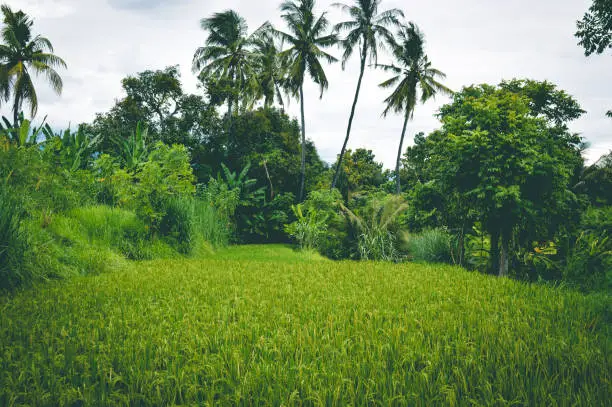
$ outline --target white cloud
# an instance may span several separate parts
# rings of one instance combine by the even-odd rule
[[[608,55],[585,57],[573,36],[576,21],[589,8],[590,0],[515,0],[507,2],[480,0],[439,0],[428,2],[412,0],[384,0],[383,8],[399,7],[405,11],[407,19],[415,21],[426,34],[428,51],[434,66],[447,73],[447,85],[456,90],[473,83],[497,83],[503,79],[526,77],[541,80],[548,79],[577,98],[588,114],[571,125],[572,129],[583,134],[593,147],[586,153],[591,162],[612,148],[612,120],[604,117],[605,111],[612,108],[612,57]],[[193,52],[203,41],[205,34],[199,27],[199,19],[232,7],[245,17],[252,31],[268,19],[281,26],[277,0],[208,0],[202,1],[170,0],[13,0],[8,3],[14,8],[21,8],[35,17],[35,30],[51,39],[57,53],[67,61],[69,68],[63,75],[65,83],[63,96],[57,97],[41,83],[39,87],[40,116],[47,114],[54,124],[61,125],[92,120],[96,112],[108,110],[121,95],[120,80],[127,75],[148,69],[159,69],[180,63],[184,84],[189,91],[196,92],[196,81],[190,70]],[[322,100],[315,85],[306,85],[307,136],[314,140],[324,159],[332,162],[342,145],[358,72],[358,61],[353,59],[343,72],[339,64],[326,68],[331,85]],[[369,147],[388,168],[394,165],[402,119],[397,116],[381,117],[385,95],[376,85],[386,78],[385,73],[371,70],[366,73],[349,147]],[[428,132],[439,127],[433,113],[449,99],[439,98],[417,109],[408,129],[408,144],[418,131]],[[300,106],[294,100],[289,107],[290,114],[298,116]],[[345,17],[333,9],[329,15],[334,23]],[[319,0],[319,10],[328,9],[333,0]],[[2,115],[9,111],[2,106]]]

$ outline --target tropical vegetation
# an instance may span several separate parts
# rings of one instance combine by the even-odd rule
[[[191,57],[197,92],[187,92],[178,65],[132,73],[121,80],[122,95],[91,121],[60,130],[49,116],[39,117],[38,87],[48,85],[60,96],[66,65],[26,12],[3,4],[0,37],[0,107],[8,112],[0,126],[0,405],[206,405],[210,404],[341,405],[605,405],[610,398],[610,291],[612,284],[612,151],[591,164],[585,161],[586,138],[573,130],[585,111],[577,99],[551,81],[512,77],[495,84],[469,84],[450,90],[442,70],[429,59],[423,31],[399,9],[386,8],[383,0],[360,0],[337,5],[346,20],[337,22],[313,0],[286,0],[278,10],[282,27],[266,22],[253,31],[238,10],[212,10],[200,20],[204,38]],[[312,117],[306,114],[304,87],[312,80],[322,99],[330,83],[328,65],[340,61],[344,69],[358,52],[359,73],[339,154],[333,164],[324,161],[306,131]],[[382,115],[401,114],[396,168],[386,168],[370,150],[349,145],[351,133],[360,120],[358,106],[361,93],[369,84],[366,67],[390,75],[379,87],[389,92],[380,105]],[[604,53],[610,47],[612,6],[608,0],[594,0],[575,33],[587,55]],[[418,107],[440,94],[449,98],[436,114],[439,124],[430,134],[418,133],[407,148],[408,126]],[[299,101],[300,118],[289,117],[284,105]]]

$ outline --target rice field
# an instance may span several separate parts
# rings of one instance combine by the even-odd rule
[[[201,260],[163,260],[129,263],[129,267],[115,272],[48,283],[0,299],[0,406],[26,405],[39,406],[291,405],[502,406],[605,406],[612,398],[610,378],[610,296],[585,295],[565,289],[533,285],[466,272],[456,268],[436,265],[336,262],[274,246],[237,247]]]

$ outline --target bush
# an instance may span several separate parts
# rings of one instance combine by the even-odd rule
[[[115,170],[112,176],[104,181],[110,186],[105,189],[106,194],[111,193],[116,196],[110,200],[117,202],[120,206],[135,212],[152,228],[157,229],[165,213],[165,207],[170,200],[177,198],[191,196],[195,193],[194,178],[192,169],[189,160],[189,155],[185,147],[180,145],[168,146],[162,143],[158,143],[150,154],[147,161],[141,164],[135,169],[121,169]],[[105,162],[96,164],[100,167],[104,166],[112,170],[112,165],[106,157]]]
[[[345,207],[343,209],[357,237],[357,249],[359,258],[365,260],[398,261],[402,259],[401,253],[398,249],[399,241],[399,217],[409,208],[402,196],[389,195],[382,197],[366,197],[365,205],[361,209],[354,212]]]
[[[197,198],[184,197],[168,200],[165,209],[165,214],[160,223],[160,232],[179,253],[187,255],[192,254],[197,246],[207,242],[216,247],[222,247],[228,244],[232,229],[226,220],[220,216],[214,206],[210,203]]]
[[[425,231],[418,235],[413,235],[408,237],[408,250],[412,260],[433,263],[452,263],[451,238],[450,234],[442,229],[431,229]]]
[[[579,235],[568,254],[562,272],[564,280],[572,284],[575,284],[584,289],[591,290],[595,289],[608,290],[612,285],[612,246],[609,237],[606,232],[596,233],[583,232]]]
[[[30,281],[32,276],[27,273],[24,267],[26,251],[28,247],[26,237],[22,229],[21,224],[24,217],[24,212],[21,208],[21,204],[13,198],[6,187],[0,186],[0,289],[9,289]]]
[[[312,208],[306,212],[302,204],[292,206],[293,212],[297,219],[296,221],[286,226],[285,229],[288,234],[297,241],[300,249],[313,250],[317,249],[327,229],[326,225],[327,219],[326,215],[315,208]]]

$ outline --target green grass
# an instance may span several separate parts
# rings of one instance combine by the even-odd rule
[[[302,251],[297,250],[290,246],[278,244],[268,244],[266,245],[258,244],[253,245],[231,246],[220,249],[210,254],[206,257],[219,260],[228,260],[254,262],[310,262],[330,261],[315,251],[310,251],[306,250]]]
[[[612,397],[610,378],[610,297],[581,294],[559,288],[531,285],[465,272],[450,266],[319,261],[281,246],[231,247],[202,260],[160,260],[137,263],[122,271],[50,283],[0,299],[0,406],[28,404],[33,406],[78,405],[107,406],[220,405],[488,405],[510,406],[567,405],[604,406]]]

